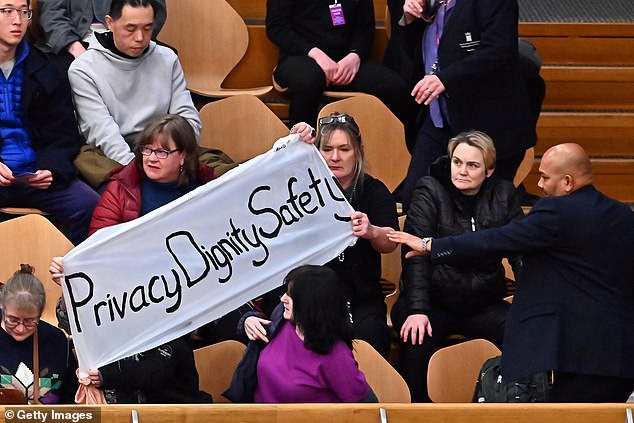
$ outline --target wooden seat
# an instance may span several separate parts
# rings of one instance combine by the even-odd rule
[[[319,114],[320,118],[335,112],[347,113],[353,116],[361,131],[365,154],[368,165],[368,173],[382,181],[392,191],[399,185],[404,178],[409,164],[409,154],[406,148],[403,124],[396,117],[378,98],[367,94],[361,94],[356,96],[337,101],[329,104],[322,108]]]
[[[289,134],[289,130],[279,118],[261,101],[257,97],[250,95],[240,95],[208,103],[200,111],[200,116],[202,123],[202,130],[200,142],[201,146],[220,149],[230,156],[235,162],[243,162],[269,150],[277,139]]]
[[[73,244],[49,221],[45,217],[35,214],[30,214],[0,223],[0,238],[5,246],[0,257],[0,280],[5,281],[19,269],[19,265],[28,263],[35,268],[35,276],[39,278],[46,290],[46,303],[41,319],[55,326],[58,324],[55,311],[56,303],[62,292],[61,287],[51,280],[49,270],[52,257],[64,255],[73,248]]]
[[[199,383],[200,389],[211,394],[214,403],[230,403],[228,399],[221,395],[230,385],[233,374],[244,353],[246,346],[238,341],[228,340],[194,350],[194,356],[196,367],[199,377]]]
[[[364,373],[367,381],[374,391],[380,402],[391,403],[410,403],[411,399],[408,387],[404,380],[398,373],[371,345],[364,341],[356,338],[353,342],[353,353],[361,371]]]
[[[16,389],[10,388],[0,388],[0,405],[17,405],[28,404],[24,393]]]
[[[432,356],[429,362],[427,380],[429,397],[433,402],[448,403],[464,403],[471,402],[479,372],[483,363],[487,359],[501,354],[500,350],[492,343],[483,339],[474,339],[437,350]]]
[[[393,285],[393,291],[386,294],[385,301],[387,308],[387,321],[389,328],[393,327],[390,314],[391,314],[391,310],[398,297],[400,290],[399,288],[402,268],[401,259],[401,246],[400,243],[393,252],[381,255],[381,284],[388,283]],[[399,227],[402,232],[403,229],[404,222],[406,216],[399,216]]]
[[[535,149],[536,148],[532,147],[526,150],[524,157],[517,170],[513,180],[513,184],[517,187],[524,181],[532,169],[534,163],[535,153]]]
[[[3,213],[11,215],[20,215],[35,214],[44,216],[49,215],[48,213],[35,208],[30,208],[10,207],[0,207],[0,213]]]
[[[192,92],[206,97],[221,98],[242,94],[250,94],[262,97],[273,89],[272,85],[254,88],[234,89],[222,88],[223,82],[244,56],[249,43],[249,35],[244,19],[224,0],[166,0],[167,10],[167,20],[158,37],[163,42],[177,49],[180,61],[184,70],[188,89]]]

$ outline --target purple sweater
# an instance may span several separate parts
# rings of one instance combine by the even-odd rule
[[[295,327],[291,322],[285,321],[280,331],[262,351],[258,363],[257,372],[258,382],[254,398],[256,403],[324,403],[357,402],[366,397],[371,390],[363,374],[358,368],[351,351],[342,340],[337,342],[327,355],[321,355],[307,349],[295,331]]]

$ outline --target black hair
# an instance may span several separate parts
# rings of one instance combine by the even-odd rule
[[[123,7],[127,5],[134,7],[144,7],[151,6],[153,10],[154,17],[156,17],[157,9],[156,5],[154,0],[113,0],[111,4],[110,10],[108,14],[114,21],[120,18],[122,14]]]
[[[289,272],[285,279],[287,286],[287,293],[293,301],[293,314],[292,319],[296,326],[302,331],[306,348],[319,354],[327,354],[336,342],[343,340],[348,347],[352,350],[352,338],[349,320],[349,308],[341,289],[342,285],[335,271],[325,266],[309,265],[303,265]]]

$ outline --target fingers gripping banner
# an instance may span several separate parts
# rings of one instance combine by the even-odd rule
[[[347,202],[317,149],[300,141],[294,135],[279,140],[271,151],[255,158],[173,202],[133,221],[100,230],[64,257],[64,294],[81,373],[160,345],[185,334],[204,324],[220,317],[248,301],[280,285],[288,271],[302,264],[324,264],[355,242],[349,217],[353,210]]]

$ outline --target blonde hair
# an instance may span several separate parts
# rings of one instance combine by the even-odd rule
[[[324,118],[319,119],[319,125],[316,145],[319,149],[328,142],[332,134],[336,130],[341,130],[346,134],[355,154],[356,161],[353,176],[353,181],[352,186],[356,187],[358,183],[362,180],[362,177],[366,171],[366,164],[361,135],[360,130],[353,117],[347,114],[338,112],[333,112],[327,118],[334,118],[333,122],[326,124],[320,123]]]
[[[496,164],[496,151],[493,140],[485,133],[473,130],[464,132],[457,135],[449,141],[447,150],[450,158],[452,157],[455,150],[459,144],[465,144],[479,149],[482,153],[486,170],[494,169]]]

